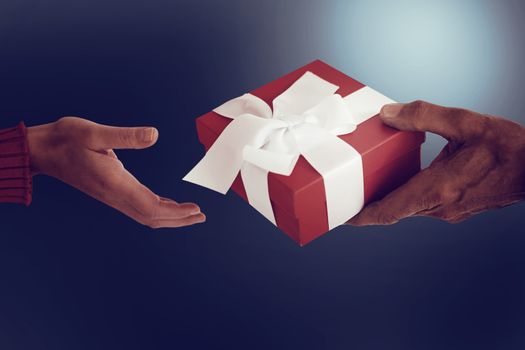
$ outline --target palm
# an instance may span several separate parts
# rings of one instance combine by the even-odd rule
[[[60,120],[53,127],[55,136],[52,145],[52,159],[48,159],[39,170],[44,173],[53,176],[127,215],[137,221],[152,228],[185,226],[204,221],[205,217],[195,203],[184,203],[180,204],[170,199],[163,198],[155,194],[129,173],[118,159],[113,149],[129,148],[138,149],[150,147],[156,142],[158,136],[155,129],[135,128],[119,128],[100,125],[80,118],[67,117]]]

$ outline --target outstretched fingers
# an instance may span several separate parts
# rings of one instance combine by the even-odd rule
[[[206,218],[197,205],[193,203],[178,203],[170,199],[160,197],[146,187],[133,177],[130,173],[126,172],[126,180],[122,185],[122,195],[124,205],[133,209],[131,216],[137,221],[152,228],[175,227],[186,226],[204,222]]]
[[[85,155],[90,161],[90,175],[80,182],[72,184],[91,196],[116,209],[140,223],[153,228],[185,226],[203,222],[207,219],[195,203],[180,203],[157,195],[141,183],[130,173],[126,170],[118,160],[95,152],[91,152]]]

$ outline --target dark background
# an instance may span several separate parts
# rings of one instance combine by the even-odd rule
[[[174,230],[152,231],[54,179],[36,177],[34,201],[30,207],[0,205],[0,349],[401,349],[525,349],[525,267],[524,204],[485,213],[456,226],[427,218],[408,219],[389,227],[340,227],[301,249],[234,194],[224,196],[180,180],[203,154],[195,134],[194,118],[220,104],[315,59],[320,58],[398,101],[425,99],[441,104],[461,106],[525,122],[523,91],[525,52],[525,11],[518,1],[394,1],[140,1],[0,0],[0,126],[9,127],[23,118],[29,126],[49,122],[63,115],[79,115],[102,123],[129,126],[150,124],[160,129],[160,142],[150,150],[119,152],[128,169],[155,191],[181,201],[197,201],[209,217],[206,224]],[[445,142],[430,134],[423,150],[426,164]]]

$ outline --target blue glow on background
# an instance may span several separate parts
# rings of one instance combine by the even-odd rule
[[[525,121],[522,85],[525,78],[522,62],[524,45],[521,39],[525,29],[519,16],[525,7],[517,1],[506,1],[506,6],[489,1],[380,1],[367,1],[338,1],[332,8],[333,20],[330,24],[332,33],[326,47],[330,61],[345,71],[394,99],[405,102],[417,99],[427,100],[438,104],[468,108],[484,113],[502,115],[521,122]],[[428,141],[425,145],[424,160],[427,164],[445,143],[442,139],[434,135],[428,135]]]

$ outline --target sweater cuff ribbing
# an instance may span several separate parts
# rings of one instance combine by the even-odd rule
[[[5,202],[25,204],[27,206],[31,203],[32,197],[32,179],[30,171],[30,160],[26,128],[23,121],[16,127],[0,130],[0,202]]]

